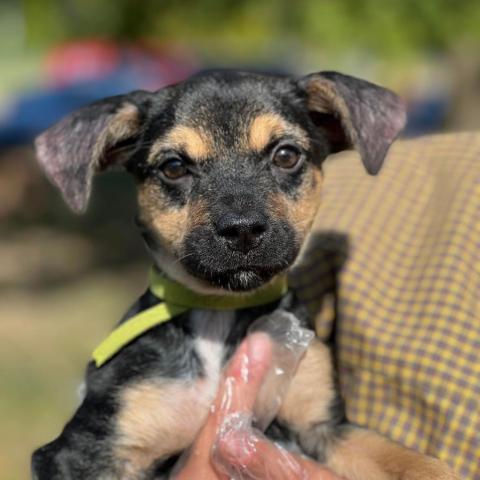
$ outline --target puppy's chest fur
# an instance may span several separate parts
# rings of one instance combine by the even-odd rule
[[[113,444],[114,455],[125,462],[132,471],[147,470],[157,463],[157,468],[164,459],[179,452],[188,446],[206,419],[217,390],[225,361],[231,354],[234,339],[232,330],[236,315],[234,311],[193,310],[186,320],[191,337],[187,348],[178,352],[178,365],[190,364],[196,367],[190,372],[184,371],[176,378],[174,357],[170,359],[169,372],[165,371],[151,377],[138,378],[119,393],[118,402],[119,408],[115,425],[115,432]],[[250,323],[244,318],[242,324]]]

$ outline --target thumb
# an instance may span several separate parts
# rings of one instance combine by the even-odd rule
[[[224,474],[229,478],[236,480],[303,480],[309,478],[306,471],[294,455],[266,439],[264,435],[251,427],[250,418],[242,415],[232,414],[224,423],[214,446],[212,458],[218,471]]]
[[[214,407],[214,412],[217,413],[218,420],[222,423],[225,416],[232,412],[242,412],[251,414],[264,378],[271,365],[273,348],[271,338],[265,333],[257,332],[249,335],[245,341],[241,344],[231,361],[225,372],[225,379],[223,385],[220,387]]]

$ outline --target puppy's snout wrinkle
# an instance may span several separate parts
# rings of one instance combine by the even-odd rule
[[[247,211],[242,213],[238,213],[230,212],[222,215],[217,221],[215,225],[216,231],[219,236],[225,239],[228,247],[232,250],[247,253],[251,250],[259,246],[268,228],[268,220],[266,216],[260,212],[256,211]]]

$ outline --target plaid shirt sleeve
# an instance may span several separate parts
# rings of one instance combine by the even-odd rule
[[[392,147],[382,171],[377,177],[367,176],[356,153],[336,155],[326,162],[323,198],[310,244],[292,277],[292,282],[316,319],[317,332],[320,337],[333,340],[348,419],[353,423],[370,428],[416,450],[436,456],[446,461],[464,478],[480,480],[480,132],[433,136],[398,142]]]

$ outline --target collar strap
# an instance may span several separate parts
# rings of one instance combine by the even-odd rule
[[[234,310],[254,307],[270,303],[284,296],[288,290],[287,277],[284,275],[277,277],[269,284],[251,293],[239,294],[213,295],[205,295],[197,293],[178,283],[168,278],[156,269],[152,268],[150,274],[150,291],[158,298],[169,304],[172,304],[189,308],[219,310]]]
[[[280,276],[264,287],[252,293],[233,295],[204,295],[193,292],[184,286],[167,278],[164,274],[152,267],[150,274],[150,290],[161,302],[137,314],[122,323],[110,333],[108,337],[94,350],[92,357],[97,368],[101,366],[128,344],[136,338],[156,326],[166,322],[191,309],[232,310],[250,308],[274,302],[287,293],[288,287],[286,276]]]

